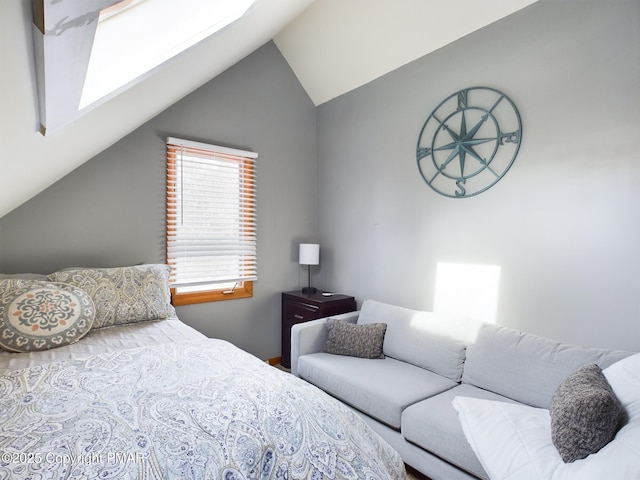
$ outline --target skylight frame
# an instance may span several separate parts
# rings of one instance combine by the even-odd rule
[[[71,0],[31,0],[33,15],[33,42],[40,131],[44,135],[67,124],[154,74],[170,59],[170,54],[157,61],[155,66],[147,65],[148,70],[125,79],[120,78],[106,83],[106,87],[93,91],[90,97],[81,98],[87,82],[87,75],[101,12],[112,18],[127,15],[143,4],[162,3],[157,0],[94,0],[90,2]],[[215,28],[199,31],[197,36],[172,51],[174,57],[206,38],[219,33],[238,20],[249,15],[250,11],[263,0],[183,0],[179,2],[171,1],[173,8],[195,12],[189,5],[202,4],[209,8],[213,4],[227,3],[233,6],[242,6],[236,15],[227,16],[225,22],[217,22]],[[110,77],[117,67],[111,65],[102,68],[104,77]],[[150,13],[142,22],[148,23],[155,17]],[[194,15],[207,19],[205,14],[199,13]],[[129,50],[127,43],[121,50]],[[136,39],[129,39],[129,46]]]
[[[82,94],[79,106],[81,110],[106,96],[123,88],[142,78],[170,59],[235,22],[244,16],[256,0],[183,0],[179,4],[173,0],[125,0],[123,8],[115,9],[119,4],[102,11],[99,18]]]

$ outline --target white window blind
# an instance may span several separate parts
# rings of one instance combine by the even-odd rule
[[[256,153],[183,140],[169,137],[167,141],[167,263],[172,267],[171,284],[173,288],[212,286],[233,284],[257,279],[256,250],[256,187],[254,162],[257,157]]]

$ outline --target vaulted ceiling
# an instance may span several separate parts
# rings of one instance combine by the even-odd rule
[[[0,58],[3,73],[0,78],[0,218],[165,109],[219,74],[270,40],[274,40],[314,103],[318,105],[339,96],[465,35],[531,4],[538,0],[433,0],[257,0],[245,17],[161,65],[141,81],[72,121],[44,135],[40,132],[34,39],[37,47],[37,30],[33,23],[32,0],[0,1]],[[75,2],[80,0],[45,0],[45,3]],[[95,3],[99,0],[81,0]]]

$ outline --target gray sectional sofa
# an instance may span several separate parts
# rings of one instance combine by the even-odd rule
[[[366,300],[359,311],[332,317],[360,325],[384,322],[387,326],[382,347],[385,358],[366,358],[322,352],[327,338],[327,318],[294,325],[291,336],[291,359],[292,373],[317,386],[360,412],[367,422],[400,453],[406,463],[434,480],[489,478],[467,441],[452,403],[456,395],[523,404],[548,409],[555,390],[572,373],[586,364],[595,363],[604,369],[630,353],[568,345],[495,325],[478,323]]]

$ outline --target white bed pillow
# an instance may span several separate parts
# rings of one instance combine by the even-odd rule
[[[457,412],[465,435],[477,457],[492,480],[601,480],[605,478],[626,479],[640,479],[640,353],[619,361],[607,368],[603,372],[623,407],[627,416],[626,421],[613,440],[596,453],[571,463],[564,463],[552,442],[549,411],[545,409],[466,397],[456,397],[452,403]]]

